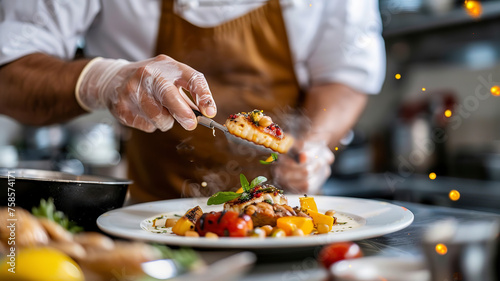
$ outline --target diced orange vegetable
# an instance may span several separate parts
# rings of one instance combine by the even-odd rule
[[[244,191],[242,187],[241,187],[235,192],[238,193],[243,193],[243,191]]]
[[[181,217],[172,228],[172,232],[178,235],[183,236],[184,236],[187,231],[193,231],[195,227],[195,224],[191,221],[184,217]]]
[[[285,231],[285,232],[287,236],[291,236],[296,229],[300,229],[303,231],[304,235],[309,235],[312,231],[314,227],[313,220],[309,218],[304,217],[300,217],[290,216],[288,217],[282,217],[277,219],[277,227]]]
[[[313,219],[313,223],[317,228],[318,224],[324,224],[328,225],[329,229],[328,231],[331,231],[335,220],[334,219],[332,216],[329,216],[310,210],[307,210],[307,209],[303,211]]]
[[[203,213],[202,209],[198,206],[195,207],[187,211],[184,216],[179,219],[172,228],[172,232],[178,235],[183,236],[184,236],[187,231],[192,231],[194,230],[196,221],[200,218]]]
[[[304,210],[311,210],[315,212],[318,212],[318,209],[313,197],[300,197],[299,200],[301,209]]]

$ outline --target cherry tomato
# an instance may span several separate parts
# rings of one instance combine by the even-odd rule
[[[326,268],[328,268],[334,263],[341,260],[348,259],[358,258],[364,256],[358,244],[351,242],[340,242],[338,243],[334,243],[323,247],[318,256],[318,261]]]
[[[208,232],[212,232],[220,236],[238,237],[242,237],[246,236],[248,231],[253,229],[253,223],[250,216],[245,214],[240,214],[236,212],[230,211],[225,212],[216,212],[204,213],[201,218],[197,220],[195,227],[196,232],[203,236]]]

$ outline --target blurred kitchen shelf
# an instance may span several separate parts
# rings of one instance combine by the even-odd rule
[[[455,8],[443,14],[438,14],[427,12],[410,13],[390,14],[390,20],[385,28],[384,26],[383,36],[387,39],[394,37],[411,35],[415,33],[421,33],[437,29],[453,27],[459,25],[474,24],[482,21],[486,21],[494,19],[500,19],[500,1],[496,1],[492,2],[482,2],[482,15],[477,19],[470,16],[463,7]],[[382,16],[384,16],[384,12],[382,9]]]
[[[406,178],[392,174],[366,174],[357,178],[345,179],[329,179],[323,189],[323,194],[333,196],[343,196],[363,198],[374,198],[395,200],[466,209],[496,213],[500,213],[500,181],[489,181],[438,176],[435,180],[431,180],[425,175],[413,175]],[[449,199],[449,192],[456,189],[460,194],[459,200],[453,201]]]

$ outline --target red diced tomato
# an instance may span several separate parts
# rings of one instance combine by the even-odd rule
[[[228,211],[226,212],[216,212],[204,213],[201,218],[197,220],[195,227],[196,232],[203,236],[208,232],[212,232],[220,236],[239,237],[243,237],[247,235],[247,232],[253,229],[253,223],[250,216],[232,211]]]
[[[334,263],[341,260],[348,259],[358,258],[364,256],[358,244],[351,242],[340,242],[338,243],[334,243],[323,247],[319,254],[318,259],[321,264],[326,268],[328,268]]]

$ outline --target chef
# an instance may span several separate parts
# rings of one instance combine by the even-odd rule
[[[87,1],[45,0],[2,1],[2,17],[0,25],[0,112],[28,125],[45,125],[67,121],[88,112],[107,110],[123,124],[132,128],[132,137],[126,145],[129,177],[135,182],[130,188],[130,194],[134,201],[139,202],[188,196],[208,196],[219,189],[237,189],[240,172],[250,179],[261,174],[280,187],[299,193],[317,193],[330,174],[330,166],[334,160],[332,150],[355,123],[365,107],[368,94],[375,94],[380,90],[385,71],[384,45],[381,36],[381,24],[377,1],[317,0],[222,1],[208,0],[91,0]],[[286,155],[280,155],[277,162],[270,165],[260,165],[261,155],[248,147],[230,143],[222,134],[214,136],[210,130],[198,127],[192,107],[222,124],[230,114],[260,109],[296,138],[295,148],[300,152],[298,161]],[[83,37],[85,59],[74,59],[76,48]]]

